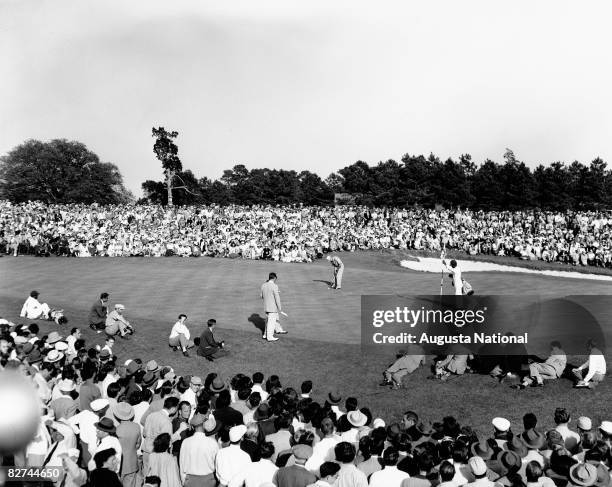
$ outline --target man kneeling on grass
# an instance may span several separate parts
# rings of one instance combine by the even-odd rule
[[[214,337],[213,333],[215,328],[216,323],[216,319],[209,319],[207,323],[207,327],[204,331],[199,339],[197,354],[206,358],[207,360],[212,361],[216,358],[219,358],[228,355],[228,351],[224,349],[225,346],[224,341],[217,342]]]
[[[182,314],[178,315],[178,321],[173,326],[169,338],[169,346],[175,350],[181,349],[184,356],[188,357],[189,355],[186,349],[194,347],[194,342],[190,340],[190,332],[185,323],[188,315]]]

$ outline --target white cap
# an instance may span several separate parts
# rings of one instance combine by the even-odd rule
[[[381,427],[385,427],[386,425],[386,424],[384,420],[380,418],[377,418],[373,421],[372,425],[374,429]]]
[[[115,304],[115,309],[119,309],[124,310],[125,308],[126,307],[122,304]]]
[[[612,435],[612,421],[602,421],[601,425],[600,426],[600,430],[608,435]]]
[[[592,428],[592,422],[590,418],[583,416],[577,419],[577,427],[582,430],[585,431],[590,431]]]
[[[110,405],[108,399],[106,399],[100,398],[95,400],[90,403],[90,407],[92,411],[96,412],[100,411],[106,407]]]
[[[242,425],[238,425],[231,428],[229,432],[229,436],[230,442],[235,443],[240,441],[246,432],[247,430],[246,426]]]
[[[505,432],[509,430],[511,425],[509,420],[505,418],[499,417],[497,417],[492,420],[492,424],[495,428],[496,429],[501,432]]]
[[[68,344],[65,342],[60,341],[60,342],[55,343],[55,344],[54,348],[59,351],[66,351],[68,348]]]

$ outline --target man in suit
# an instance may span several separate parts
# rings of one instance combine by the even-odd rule
[[[334,268],[334,282],[331,288],[334,289],[341,289],[343,272],[344,270],[344,265],[340,258],[336,256],[327,256],[327,259],[331,264]]]
[[[55,420],[69,419],[77,413],[78,409],[78,403],[70,395],[77,389],[73,381],[69,379],[63,379],[59,384],[59,390],[62,395],[58,398],[53,400],[49,403],[49,407],[54,413]]]
[[[126,402],[119,402],[113,410],[113,414],[119,424],[116,428],[116,434],[121,446],[122,451],[121,476],[121,481],[124,487],[135,487],[141,483],[138,475],[139,465],[137,452],[141,444],[141,431],[140,426],[133,422],[134,414],[134,410],[132,406]]]
[[[214,331],[216,323],[216,319],[209,319],[207,323],[207,327],[201,335],[199,344],[197,354],[204,357],[210,361],[228,355],[228,351],[224,349],[224,341],[217,342],[214,337]]]
[[[261,286],[261,297],[264,302],[264,311],[267,317],[266,324],[266,328],[264,332],[263,338],[269,341],[277,341],[279,338],[274,337],[274,333],[282,334],[286,334],[279,322],[279,315],[282,311],[282,307],[279,293],[279,289],[276,283],[277,277],[276,273],[270,273],[267,281]]]
[[[100,333],[105,326],[108,310],[107,304],[109,299],[109,294],[105,292],[100,295],[100,299],[94,303],[90,311],[89,316],[89,324],[90,328],[98,333]]]
[[[292,452],[295,459],[295,465],[280,468],[274,475],[273,482],[277,487],[305,487],[317,481],[317,477],[311,472],[306,469],[304,465],[310,456],[312,456],[312,447],[302,444],[298,444],[292,447]]]

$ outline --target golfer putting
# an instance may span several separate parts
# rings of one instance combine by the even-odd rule
[[[330,289],[334,289],[338,290],[341,289],[343,273],[344,269],[344,265],[340,258],[336,256],[329,256],[328,254],[327,259],[330,262],[334,269],[334,280],[332,286],[330,286]]]

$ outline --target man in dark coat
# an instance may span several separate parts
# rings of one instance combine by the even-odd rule
[[[111,448],[99,452],[93,457],[96,465],[96,469],[92,471],[89,484],[92,487],[123,487],[116,472],[116,454],[115,450]]]
[[[109,294],[105,292],[100,295],[100,299],[93,304],[89,314],[89,325],[91,329],[97,332],[101,332],[101,330],[105,328],[108,310],[107,304],[109,299]]]
[[[214,337],[213,333],[215,328],[216,323],[216,319],[209,319],[207,323],[207,327],[201,335],[199,344],[197,354],[206,358],[211,361],[218,358],[228,355],[227,350],[224,350],[224,341],[217,342]]]

